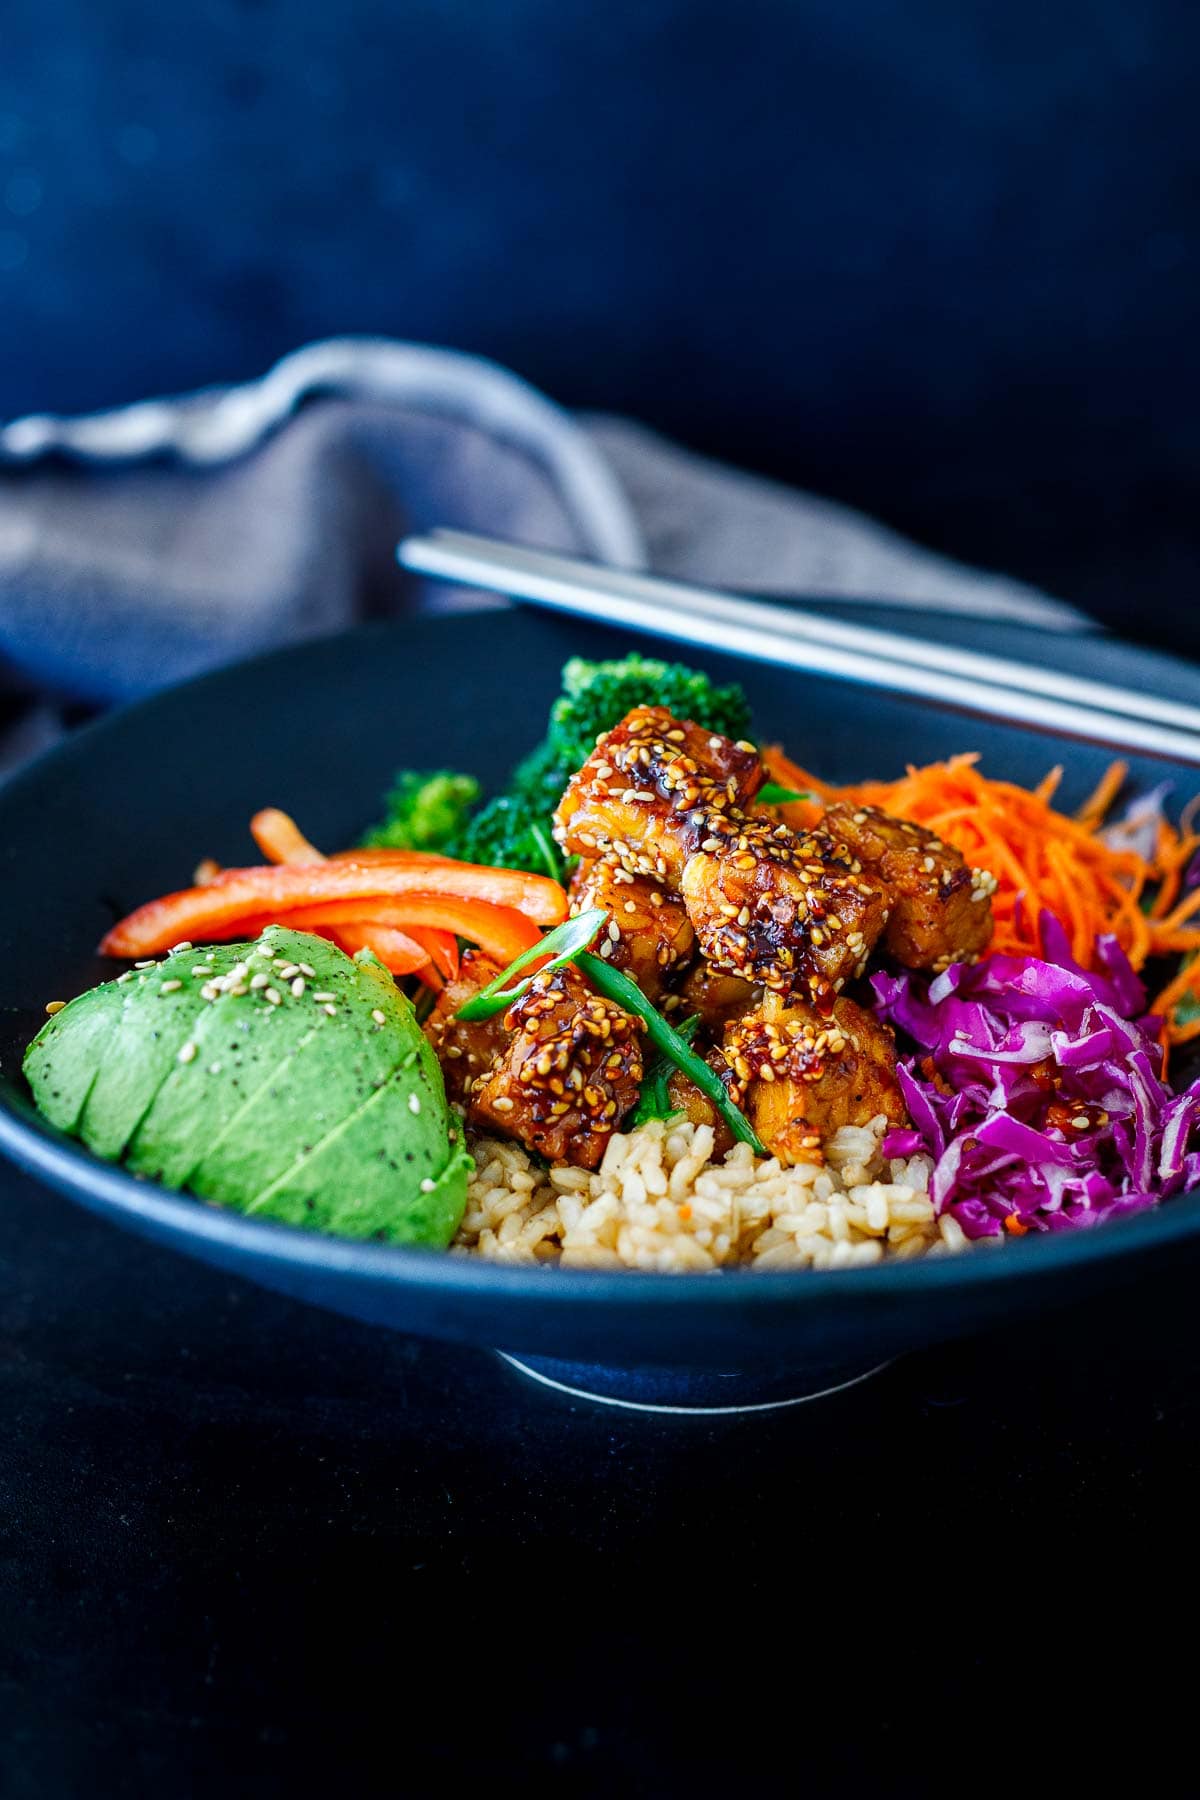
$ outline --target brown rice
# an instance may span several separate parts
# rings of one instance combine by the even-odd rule
[[[484,1136],[467,1137],[476,1161],[463,1220],[452,1250],[512,1262],[557,1262],[574,1267],[706,1272],[736,1264],[762,1269],[837,1267],[962,1248],[967,1240],[952,1217],[936,1218],[927,1190],[931,1164],[925,1156],[885,1161],[879,1149],[887,1122],[880,1116],[867,1127],[844,1127],[825,1143],[825,1164],[782,1167],[777,1160],[756,1158],[747,1145],[737,1145],[722,1162],[714,1161],[712,1128],[683,1122],[652,1122],[612,1139],[598,1171],[538,1164],[517,1143]]]

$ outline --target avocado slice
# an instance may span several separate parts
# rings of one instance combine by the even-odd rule
[[[122,988],[117,982],[109,982],[87,991],[46,1021],[24,1054],[23,1069],[38,1108],[48,1122],[65,1132],[75,1133],[90,1093],[120,1020]]]
[[[191,948],[176,952],[115,984],[120,1008],[115,1032],[104,1054],[75,1130],[96,1154],[109,1160],[118,1160],[163,1083],[177,1065],[178,1052],[191,1035],[205,1003],[200,996],[201,987],[236,964],[236,952],[224,947],[208,962]]]
[[[414,1048],[381,1088],[246,1208],[247,1214],[358,1239],[372,1238],[393,1244],[448,1244],[463,1214],[471,1159],[459,1141],[447,1146],[444,1096],[439,1092],[440,1070],[432,1081],[425,1057]]]
[[[205,1140],[202,1155],[181,1180],[197,1194],[244,1207],[371,1097],[410,1052],[415,1025],[410,1007],[385,969],[371,958],[355,959],[355,977],[348,982],[345,955],[322,945],[327,954],[321,961],[315,948],[307,959],[318,972],[316,992],[337,992],[336,1012],[330,1017],[320,1005],[314,1025],[243,1102],[216,1137]]]
[[[306,978],[298,996],[281,970],[304,964],[317,970],[313,957],[331,949],[321,939],[269,926],[257,943],[232,945],[201,955],[228,985],[210,999],[199,1001],[190,1032],[127,1145],[127,1163],[131,1170],[179,1188],[225,1124],[229,1116],[289,1055],[324,1015],[314,994],[332,990],[340,1001],[352,978],[350,964],[342,952],[325,988],[320,979]]]
[[[175,1188],[188,1183],[205,1198],[249,1212],[364,1238],[446,1245],[462,1215],[470,1162],[447,1104],[440,1068],[408,1001],[379,963],[365,952],[353,960],[322,939],[272,926],[257,943],[183,950],[86,993],[48,1020],[26,1053],[25,1068],[36,1103],[51,1123],[82,1136],[96,1152]]]

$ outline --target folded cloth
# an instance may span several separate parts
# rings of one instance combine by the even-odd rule
[[[258,382],[76,419],[29,417],[0,428],[0,767],[50,742],[78,710],[116,702],[247,653],[416,606],[471,603],[414,583],[395,567],[394,544],[411,530],[448,524],[616,563],[756,590],[885,599],[1069,629],[1080,615],[1016,582],[976,572],[917,548],[850,510],[702,460],[623,420],[575,418],[497,365],[456,353],[368,338],[317,343],[286,358]]]

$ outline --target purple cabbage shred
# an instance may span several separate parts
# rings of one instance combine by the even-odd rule
[[[924,1151],[934,1163],[930,1186],[937,1211],[949,1211],[970,1238],[1084,1227],[1148,1207],[1200,1181],[1200,1080],[1178,1094],[1163,1081],[1157,1018],[1145,1015],[1146,991],[1114,938],[1097,939],[1095,970],[1084,970],[1072,957],[1065,931],[1050,914],[1041,915],[1044,959],[993,954],[975,965],[956,964],[934,978],[906,971],[873,976],[877,1008],[918,1050],[901,1058],[897,1076],[913,1127],[887,1134],[884,1155],[904,1158]]]

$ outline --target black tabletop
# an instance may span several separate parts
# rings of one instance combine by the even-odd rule
[[[290,1303],[128,1238],[6,1171],[0,1189],[0,1790],[16,1796],[426,1792],[485,1782],[502,1792],[643,1793],[762,1791],[755,1774],[782,1753],[807,1792],[929,1792],[933,1745],[949,1764],[985,1740],[1021,1758],[1032,1721],[1104,1713],[1105,1747],[1117,1722],[1135,1732],[1141,1697],[1154,1694],[1156,1747],[1179,1651],[1115,1626],[1116,1592],[1177,1595],[1148,1572],[1186,1576],[1200,1490],[1194,1264],[1076,1310],[905,1360],[852,1394],[773,1415],[693,1420],[616,1413],[532,1386],[494,1356],[394,1336]],[[1063,1575],[1083,1564],[1084,1598],[1064,1602]]]

